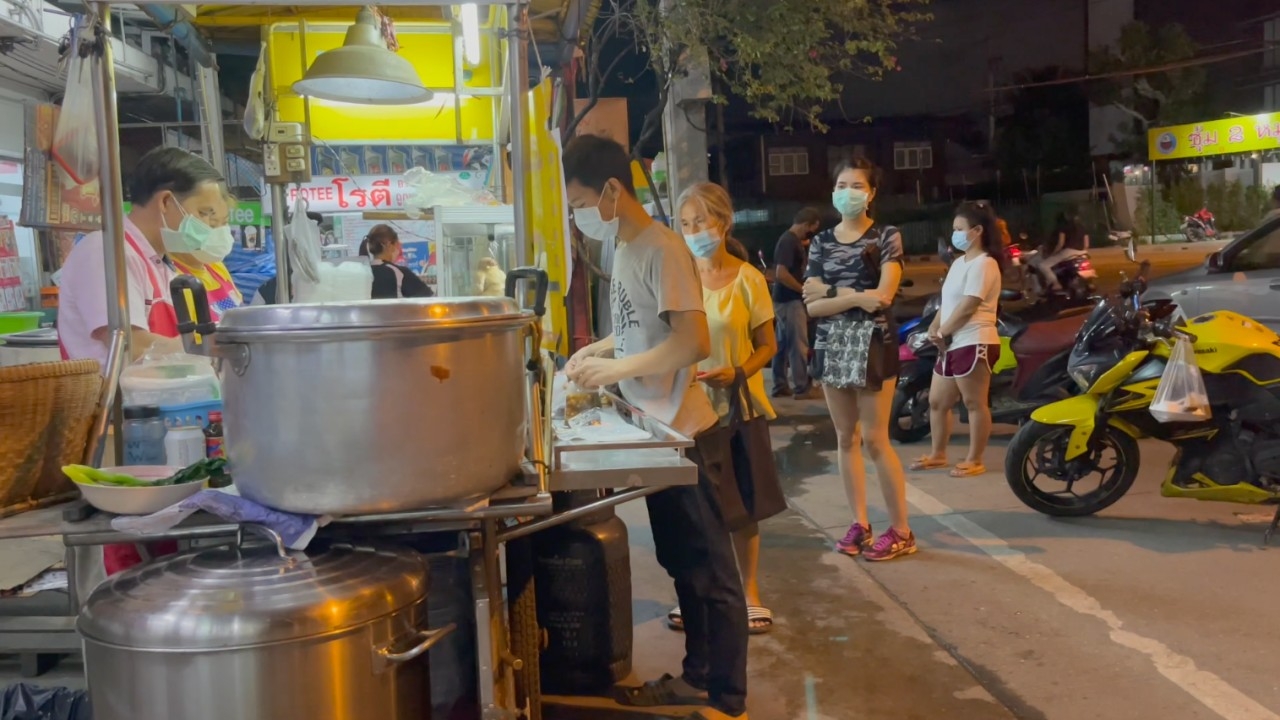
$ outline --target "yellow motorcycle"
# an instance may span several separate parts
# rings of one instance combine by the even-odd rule
[[[1145,288],[1145,266],[1136,279],[1123,282],[1118,298],[1098,301],[1077,338],[1068,361],[1068,372],[1083,394],[1038,408],[1016,433],[1006,454],[1005,477],[1016,496],[1031,509],[1053,516],[1087,516],[1115,504],[1131,488],[1140,468],[1138,439],[1153,438],[1175,445],[1176,452],[1161,488],[1162,496],[1244,504],[1280,504],[1280,336],[1257,322],[1232,312],[1214,312],[1186,320],[1179,318],[1176,306],[1166,300],[1143,305],[1138,299]],[[1161,423],[1150,414],[1151,405],[1172,349],[1179,336],[1191,340],[1207,393],[1212,415],[1204,421]],[[1280,523],[1279,509],[1264,538],[1267,542]]]

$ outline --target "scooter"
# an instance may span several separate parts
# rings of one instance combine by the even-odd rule
[[[1203,208],[1192,215],[1185,216],[1180,229],[1189,242],[1202,242],[1216,238],[1216,220],[1213,214],[1207,208]]]
[[[994,422],[1022,424],[1036,408],[1046,403],[1070,397],[1077,390],[1067,371],[1067,361],[1076,335],[1086,318],[1090,307],[1067,308],[1051,318],[1039,321],[1029,321],[1003,311],[998,311],[997,328],[1001,343],[1000,357],[994,366],[989,401]],[[918,442],[930,434],[929,391],[939,350],[927,337],[927,329],[934,317],[930,313],[922,325],[900,349],[901,372],[892,405],[890,432],[891,438],[904,443]],[[1010,302],[1021,298],[1019,291],[1005,290],[1001,294],[1001,301]],[[968,422],[967,410],[961,402],[959,409],[961,420]]]
[[[1067,249],[1055,254],[1055,261],[1050,270],[1057,281],[1057,287],[1047,289],[1040,266],[1042,262],[1039,250],[1021,251],[1016,263],[1021,267],[1024,293],[1029,298],[1059,307],[1077,307],[1091,304],[1096,288],[1097,272],[1092,263],[1088,251]]]

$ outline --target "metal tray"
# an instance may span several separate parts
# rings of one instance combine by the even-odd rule
[[[684,455],[685,449],[695,446],[693,441],[614,394],[606,392],[620,416],[629,423],[650,432],[651,439],[622,442],[587,442],[560,439],[558,433],[553,440],[549,489],[553,491],[588,490],[687,485],[697,484],[698,467]],[[565,425],[563,419],[553,419],[553,433]]]

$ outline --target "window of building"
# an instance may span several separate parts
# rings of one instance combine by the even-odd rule
[[[932,146],[930,142],[894,142],[894,170],[911,170],[928,169],[933,167]]]
[[[1264,109],[1268,111],[1273,111],[1280,110],[1280,83],[1265,86],[1264,91]]]
[[[804,176],[809,174],[809,160],[808,151],[803,148],[769,148],[768,153],[768,176]]]

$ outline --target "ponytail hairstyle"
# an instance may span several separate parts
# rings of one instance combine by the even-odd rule
[[[964,219],[971,228],[976,227],[981,228],[981,241],[984,251],[995,260],[1002,273],[1006,263],[1004,235],[1003,221],[997,216],[992,206],[987,200],[967,201],[958,206],[955,215]]]
[[[398,235],[392,227],[386,224],[380,224],[373,227],[362,241],[359,250],[359,255],[365,257],[378,257],[390,246],[398,242]]]

